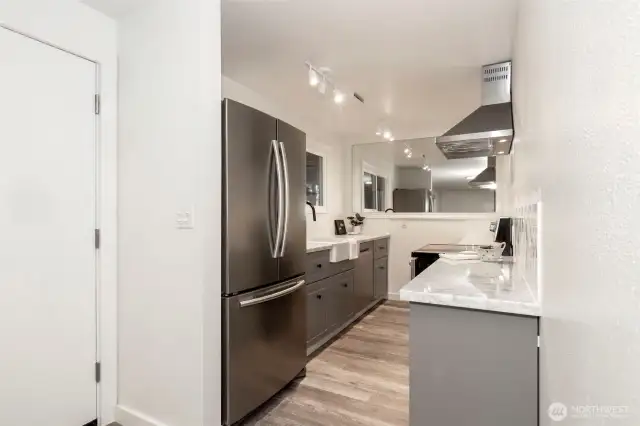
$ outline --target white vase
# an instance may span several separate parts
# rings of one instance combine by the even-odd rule
[[[354,225],[356,226],[352,226],[352,230],[351,230],[350,234],[355,235],[361,234],[362,230],[362,226],[360,225]]]

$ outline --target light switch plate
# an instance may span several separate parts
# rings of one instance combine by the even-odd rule
[[[193,229],[195,224],[194,221],[194,216],[193,209],[189,209],[191,210],[179,211],[176,214],[176,227],[179,229]]]

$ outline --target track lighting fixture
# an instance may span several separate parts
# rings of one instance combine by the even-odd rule
[[[320,81],[320,79],[317,72],[312,68],[310,66],[309,71],[309,82],[310,86],[314,87],[318,85]]]
[[[345,100],[345,94],[340,91],[336,89],[334,91],[334,102],[337,104],[342,104]]]
[[[327,83],[326,78],[323,76],[321,81],[320,81],[318,85],[318,89],[319,93],[323,95],[326,93]]]

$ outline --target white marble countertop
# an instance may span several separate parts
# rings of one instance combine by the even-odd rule
[[[390,237],[390,233],[385,233],[383,234],[369,234],[365,235],[361,234],[355,235],[344,235],[340,236],[336,235],[325,237],[315,237],[307,241],[307,253],[322,251],[331,249],[332,246],[337,243],[346,240],[355,240],[361,243]]]
[[[445,259],[440,259],[417,276],[400,290],[400,299],[414,303],[419,303],[458,307],[532,316],[540,316],[540,305],[535,293],[523,279],[519,278],[514,264],[510,263],[481,262],[477,261],[465,262],[452,262]]]

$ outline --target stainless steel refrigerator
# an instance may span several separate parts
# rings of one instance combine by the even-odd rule
[[[435,199],[433,195],[433,192],[427,189],[400,189],[402,188],[393,190],[393,209],[395,213],[408,213],[433,212],[434,210]]]
[[[264,113],[226,98],[223,102],[223,218],[222,229],[223,251],[222,307],[223,369],[223,425],[236,423],[269,399],[295,378],[306,367],[306,292],[304,279],[306,247],[305,186],[306,137],[304,133],[288,124]]]

